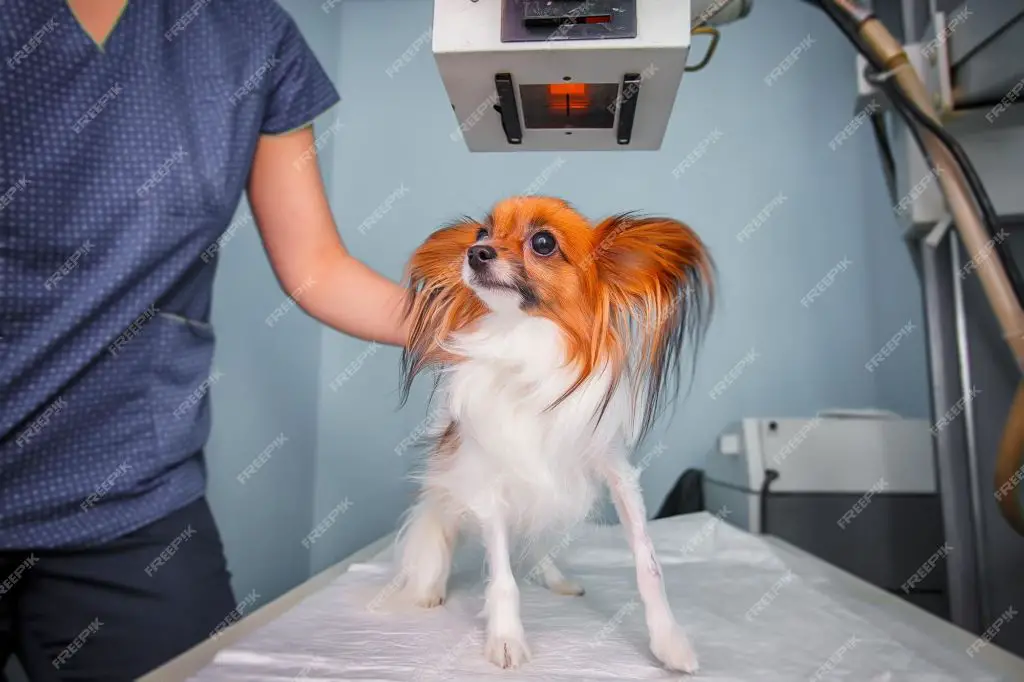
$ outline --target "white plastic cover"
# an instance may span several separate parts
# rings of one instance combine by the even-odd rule
[[[522,617],[534,659],[518,670],[502,671],[483,659],[481,558],[474,545],[458,554],[447,604],[431,610],[407,609],[394,603],[388,550],[369,563],[353,565],[346,574],[268,625],[220,653],[194,680],[282,680],[449,681],[512,680],[562,682],[681,679],[660,667],[648,652],[643,610],[636,591],[633,562],[618,526],[583,528],[556,548],[557,561],[588,590],[583,597],[559,596],[521,579]],[[841,680],[851,682],[953,682],[997,680],[962,648],[953,649],[888,617],[882,607],[855,600],[815,568],[816,560],[801,557],[784,564],[780,552],[759,538],[733,528],[711,514],[703,513],[652,522],[650,529],[663,565],[667,591],[679,622],[688,630],[702,664],[696,679],[711,682],[772,682]]]

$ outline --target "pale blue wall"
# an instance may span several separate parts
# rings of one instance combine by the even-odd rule
[[[690,223],[709,243],[721,271],[721,300],[689,399],[651,443],[663,437],[668,452],[656,459],[643,478],[650,507],[658,503],[685,467],[698,465],[721,427],[742,415],[801,416],[829,407],[881,407],[914,416],[927,416],[923,332],[920,327],[878,370],[870,374],[863,365],[911,317],[920,322],[918,285],[889,207],[870,130],[867,125],[834,152],[828,144],[855,114],[853,51],[821,14],[799,2],[759,1],[749,19],[727,27],[710,67],[685,78],[662,152],[653,153],[570,154],[542,190],[569,199],[592,217],[628,209],[666,213]],[[481,214],[497,199],[524,190],[558,154],[471,154],[448,137],[456,124],[427,44],[391,78],[384,72],[431,24],[431,3],[425,0],[353,0],[342,4],[341,60],[338,85],[346,100],[336,171],[336,216],[351,251],[395,279],[411,250],[442,222],[463,213]],[[323,339],[316,514],[321,518],[347,493],[360,510],[314,560],[321,568],[390,529],[412,492],[402,478],[410,464],[393,451],[425,414],[425,386],[403,411],[396,413],[397,351],[380,350],[336,393],[325,385],[366,349],[365,344],[326,331]],[[807,310],[801,299],[845,255],[853,265]],[[760,356],[716,401],[708,397],[709,390],[753,347]],[[788,197],[747,243],[738,243],[736,234],[779,192]],[[678,181],[670,171],[717,127],[723,137]],[[763,77],[809,34],[815,42],[772,87]],[[366,235],[357,228],[403,182],[406,192]]]
[[[728,27],[709,69],[685,78],[662,152],[568,155],[542,190],[567,198],[593,217],[628,209],[669,214],[690,223],[707,240],[720,269],[720,302],[689,398],[651,437],[668,447],[643,476],[649,506],[656,506],[684,468],[698,465],[723,425],[743,415],[802,416],[826,407],[881,407],[913,416],[927,416],[923,328],[919,329],[873,374],[863,365],[908,320],[921,321],[917,280],[889,207],[870,131],[866,126],[834,152],[828,144],[853,116],[853,52],[823,17],[800,2],[761,2],[747,20]],[[252,229],[229,243],[218,279],[215,318],[220,333],[217,364],[226,374],[214,391],[215,431],[210,447],[211,495],[239,590],[257,589],[269,598],[392,529],[414,490],[406,480],[414,455],[397,456],[394,448],[424,417],[427,385],[419,385],[408,407],[397,411],[398,351],[369,345],[319,327],[296,310],[271,330],[263,318],[283,300]],[[396,280],[412,250],[441,223],[462,213],[482,214],[496,199],[525,190],[558,154],[472,155],[448,137],[456,124],[426,41],[413,60],[390,77],[384,72],[431,24],[429,0],[346,0],[325,14],[318,3],[285,2],[341,91],[343,103],[319,122],[345,124],[320,154],[336,219],[351,252]],[[235,476],[282,431],[290,440],[247,485],[239,485]],[[853,263],[808,310],[799,301],[843,256]],[[678,181],[670,171],[717,127],[723,137]],[[300,540],[347,497],[352,505],[307,553]],[[816,41],[772,87],[762,79],[808,34]],[[716,401],[707,396],[711,388],[752,348],[759,356]],[[735,236],[780,191],[787,198],[745,244]],[[403,186],[388,212],[363,235],[358,226]],[[337,391],[329,385],[341,372],[359,366]]]

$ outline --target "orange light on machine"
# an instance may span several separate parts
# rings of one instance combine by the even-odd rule
[[[560,83],[547,85],[548,95],[548,107],[553,112],[559,112],[567,115],[571,111],[581,111],[589,109],[591,105],[591,98],[586,84],[580,83]]]
[[[585,95],[586,91],[586,84],[582,83],[561,83],[557,84],[552,84],[548,85],[548,93],[554,96],[575,96]]]

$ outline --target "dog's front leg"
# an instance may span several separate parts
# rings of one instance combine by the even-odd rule
[[[637,473],[624,458],[617,462],[610,463],[604,473],[617,511],[635,560],[638,588],[644,606],[652,653],[668,668],[689,673],[696,672],[698,668],[697,658],[685,633],[677,623],[666,598],[660,565],[646,527],[646,513]]]
[[[484,655],[493,663],[503,668],[515,668],[530,658],[519,611],[519,591],[512,572],[509,545],[509,533],[507,525],[499,514],[481,519],[483,541],[485,546],[489,571],[489,579],[485,594],[485,612],[487,620],[487,638]]]

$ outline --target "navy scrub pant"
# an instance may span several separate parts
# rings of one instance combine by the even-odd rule
[[[220,538],[206,500],[202,498],[167,517],[105,545],[73,551],[0,552],[0,582],[8,589],[0,589],[0,682],[9,656],[15,655],[32,682],[75,680],[132,681],[206,639],[236,608]],[[192,534],[161,564],[158,556],[189,527]],[[15,582],[9,578],[16,570],[20,576]]]

